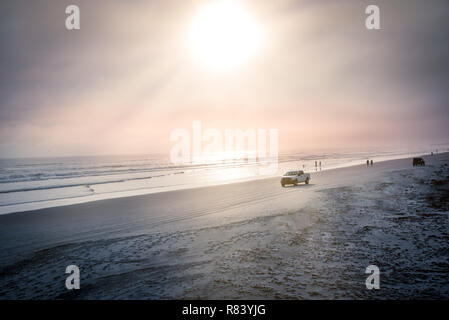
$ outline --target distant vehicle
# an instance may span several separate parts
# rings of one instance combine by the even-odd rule
[[[424,162],[423,158],[413,158],[413,166],[425,166],[425,160]]]
[[[281,179],[281,183],[282,187],[285,187],[285,185],[291,184],[296,186],[297,185],[302,182],[305,182],[305,184],[309,184],[310,180],[310,174],[306,173],[302,171],[290,171],[283,175]]]

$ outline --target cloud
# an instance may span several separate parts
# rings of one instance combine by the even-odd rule
[[[218,127],[250,127],[281,128],[281,147],[295,147],[294,141],[300,138],[304,146],[380,144],[441,141],[449,138],[448,119],[449,46],[447,42],[449,3],[441,0],[425,6],[419,1],[294,1],[288,0],[271,2],[249,1],[245,3],[264,28],[263,49],[246,65],[230,74],[215,74],[199,66],[188,53],[187,30],[195,11],[205,1],[94,1],[75,1],[81,7],[81,31],[66,31],[64,25],[65,15],[64,10],[69,1],[7,1],[0,13],[0,97],[0,156],[63,154],[158,152],[167,150],[169,131],[177,127],[189,127],[191,121],[197,119]],[[381,10],[381,31],[369,31],[364,27],[365,5],[377,3]]]

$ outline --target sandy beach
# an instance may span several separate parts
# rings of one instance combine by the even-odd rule
[[[426,167],[413,167],[411,158],[374,163],[373,167],[362,165],[311,173],[312,179],[310,185],[282,188],[277,178],[98,201],[0,216],[0,299],[211,299],[441,299],[449,296],[449,152],[425,157]],[[78,265],[81,273],[81,290],[69,291],[65,288],[65,267],[71,264]],[[365,286],[365,268],[373,263],[380,268],[381,289],[368,291]]]

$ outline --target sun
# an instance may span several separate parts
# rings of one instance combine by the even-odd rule
[[[190,41],[192,51],[201,64],[216,70],[231,70],[242,65],[253,57],[259,48],[261,37],[260,26],[256,22],[249,14],[242,5],[233,1],[214,1],[205,7],[199,10],[193,22],[190,32]]]

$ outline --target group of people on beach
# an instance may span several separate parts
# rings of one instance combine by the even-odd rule
[[[373,160],[368,160],[366,161],[367,167],[372,166],[373,166]]]

